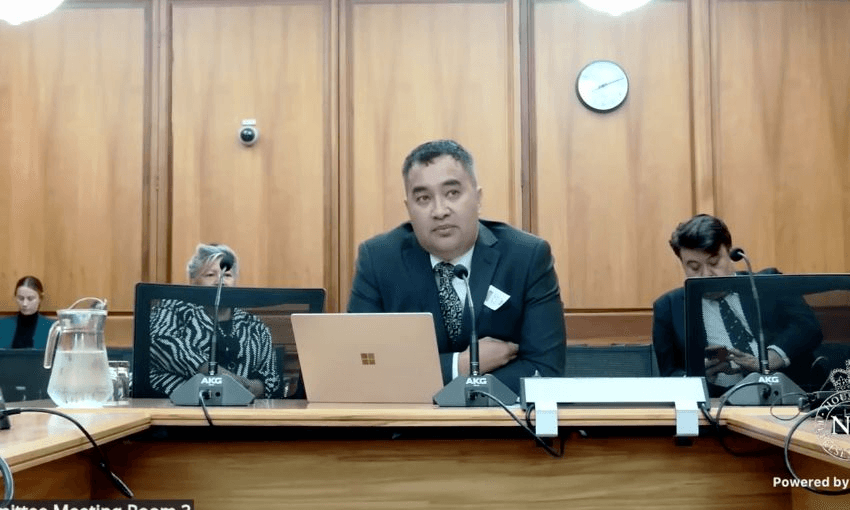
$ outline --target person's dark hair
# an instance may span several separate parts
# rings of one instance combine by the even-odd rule
[[[43,286],[40,280],[36,276],[27,275],[18,280],[14,288],[13,295],[17,294],[17,289],[23,286],[29,288],[38,292],[39,296],[43,298]]]
[[[473,184],[477,182],[474,170],[474,164],[473,159],[469,152],[458,143],[452,140],[438,140],[426,142],[420,145],[411,151],[409,155],[405,158],[402,169],[402,174],[406,184],[409,172],[413,165],[418,164],[429,165],[437,158],[444,155],[449,155],[456,161],[460,163],[464,170],[471,176]]]
[[[725,223],[719,218],[706,214],[699,214],[685,222],[679,224],[673,232],[669,243],[675,254],[681,258],[680,253],[682,248],[702,251],[715,256],[723,245],[730,250],[732,243],[731,233]]]

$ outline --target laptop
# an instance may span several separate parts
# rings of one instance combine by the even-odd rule
[[[292,326],[308,401],[319,403],[404,403],[433,404],[433,395],[443,388],[441,369],[433,320],[431,313],[339,314],[292,314]]]
[[[47,399],[47,387],[51,371],[43,367],[45,351],[36,349],[0,349],[0,389],[6,402]]]

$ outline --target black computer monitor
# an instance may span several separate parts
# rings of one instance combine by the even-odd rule
[[[761,301],[762,321],[766,346],[782,343],[792,351],[801,352],[797,364],[782,370],[804,390],[817,389],[825,383],[831,369],[845,366],[845,360],[850,359],[850,274],[755,274],[753,278]],[[721,277],[687,278],[685,284],[686,371],[688,376],[705,376],[706,332],[703,317],[703,299],[710,300],[728,293],[737,293],[745,316],[754,336],[758,338],[757,314],[750,281],[746,274]]]
[[[47,388],[51,371],[43,367],[45,353],[44,349],[0,349],[0,387],[5,401],[10,402],[45,399],[49,398],[47,394]]]
[[[326,293],[324,289],[260,288],[222,287],[220,308],[237,310],[269,333],[276,359],[280,382],[278,390],[270,398],[304,398],[305,392],[300,377],[300,367],[294,341],[290,319],[291,313],[320,313],[324,311]],[[151,347],[153,342],[158,342],[156,335],[163,329],[162,320],[173,320],[176,333],[179,329],[180,313],[187,313],[196,318],[206,312],[210,317],[216,294],[216,287],[164,284],[140,283],[136,285],[134,318],[133,393],[133,398],[161,398],[168,397],[161,383],[162,365],[151,358]],[[159,347],[155,351],[157,356],[180,356],[179,350],[164,352]],[[209,359],[209,352],[203,354],[205,361]],[[171,338],[178,342],[186,338]],[[213,328],[208,324],[210,335]]]

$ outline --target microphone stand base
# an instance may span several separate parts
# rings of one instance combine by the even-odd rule
[[[781,372],[777,372],[765,375],[758,372],[754,372],[749,374],[738,383],[724,393],[721,398],[727,405],[748,406],[793,405],[797,405],[800,398],[806,394],[796,383]],[[746,383],[751,385],[743,387]]]
[[[213,375],[203,374],[197,374],[174,389],[170,395],[170,399],[175,405],[184,406],[199,406],[201,397],[207,406],[245,406],[251,404],[254,400],[254,395],[230,375],[222,374]]]
[[[508,406],[515,404],[518,399],[517,395],[503,383],[490,374],[475,376],[460,376],[454,379],[434,396],[434,403],[441,407],[495,407],[499,405],[490,398],[475,392],[485,392],[493,396]]]

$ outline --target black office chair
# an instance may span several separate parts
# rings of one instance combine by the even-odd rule
[[[659,375],[657,362],[652,344],[630,345],[591,346],[580,344],[567,346],[565,376],[570,377],[650,377]]]
[[[126,361],[130,363],[130,366],[132,366],[133,360],[133,347],[107,347],[107,357],[109,361]]]

